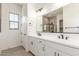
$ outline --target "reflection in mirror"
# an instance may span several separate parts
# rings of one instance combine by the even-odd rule
[[[62,8],[59,9],[53,12],[46,14],[48,15],[43,15],[43,32],[63,32],[63,18],[62,14],[63,16],[63,12]]]
[[[59,20],[59,28],[60,32],[63,32],[63,20]]]
[[[57,21],[56,23],[57,19],[56,21],[56,16],[52,16],[54,17],[43,17],[43,32],[57,32]]]

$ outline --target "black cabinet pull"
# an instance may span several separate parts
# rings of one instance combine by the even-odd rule
[[[59,57],[59,52],[58,55]]]
[[[54,56],[56,56],[56,52],[54,52]]]
[[[33,42],[31,42],[31,45],[33,45]]]
[[[61,35],[61,38],[64,39],[64,35]]]
[[[58,36],[59,39],[64,39],[64,35],[60,34],[62,35]]]

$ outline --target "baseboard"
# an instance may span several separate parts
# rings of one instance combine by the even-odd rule
[[[23,44],[22,46],[25,50],[27,53],[29,50],[29,49],[24,47]]]

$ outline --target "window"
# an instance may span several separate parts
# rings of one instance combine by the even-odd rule
[[[12,13],[9,14],[9,20],[10,18],[9,22],[9,26],[11,30],[18,30],[19,28],[19,15]]]

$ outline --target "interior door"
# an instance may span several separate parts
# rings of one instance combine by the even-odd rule
[[[27,31],[27,21],[25,20],[27,20],[25,16],[22,16],[22,20],[21,29],[22,40],[22,44],[25,49],[27,50],[28,48],[28,44]]]

